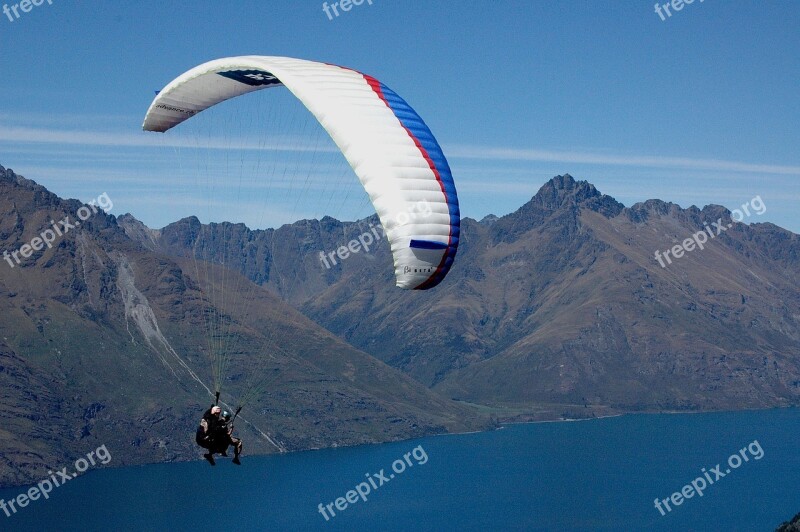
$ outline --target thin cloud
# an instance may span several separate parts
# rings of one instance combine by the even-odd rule
[[[205,137],[200,139],[177,135],[160,135],[147,132],[129,133],[40,128],[21,126],[13,126],[0,129],[0,141],[21,144],[83,145],[125,147],[172,147],[205,150],[268,150],[298,152],[338,152],[334,145],[320,146],[301,138],[274,137],[265,141],[264,139],[250,140],[245,138]],[[605,154],[588,151],[551,150],[455,145],[446,147],[445,154],[454,159],[521,161],[671,169],[694,170],[800,176],[800,166],[764,164],[714,159],[644,155]]]
[[[337,152],[336,146],[319,146],[301,139],[283,138],[254,141],[244,139],[203,137],[199,139],[195,138],[186,138],[179,135],[163,135],[150,132],[124,133],[72,130],[59,130],[14,126],[0,129],[0,141],[12,143],[51,144],[64,145],[83,145],[129,147],[176,147],[202,150],[213,149],[228,150],[235,149],[246,150],[316,152]]]
[[[620,166],[723,171],[800,176],[800,166],[773,165],[735,161],[642,155],[624,155],[602,154],[587,152],[483,147],[467,146],[451,146],[446,151],[447,155],[454,158],[514,161],[529,161]]]

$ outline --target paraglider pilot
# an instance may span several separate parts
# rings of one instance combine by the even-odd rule
[[[209,451],[204,457],[211,465],[215,465],[214,453],[227,457],[227,449],[229,445],[234,445],[234,455],[233,464],[241,465],[239,458],[243,445],[242,439],[232,437],[233,427],[230,412],[223,412],[218,405],[212,405],[203,415],[196,432],[196,443],[201,447]]]

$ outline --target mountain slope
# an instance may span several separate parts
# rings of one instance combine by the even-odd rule
[[[436,388],[451,396],[473,401],[505,404],[559,403],[568,415],[578,415],[583,408],[573,406],[598,405],[617,410],[749,408],[794,404],[800,399],[800,344],[797,251],[800,247],[797,236],[769,224],[746,225],[735,223],[726,209],[713,206],[685,210],[655,200],[626,209],[597,208],[598,194],[584,201],[589,185],[565,180],[554,184],[563,194],[563,201],[541,225],[514,238],[520,254],[516,257],[537,274],[520,280],[519,292],[533,294],[514,307],[516,334],[511,342],[489,359],[450,374]],[[654,258],[654,251],[667,249],[719,218],[728,229],[702,249],[696,249],[663,268]],[[511,232],[499,223],[492,226],[496,239]],[[543,250],[562,249],[558,259]],[[518,213],[505,224],[519,226]],[[565,234],[562,227],[575,228]]]
[[[327,270],[319,259],[320,251],[335,250],[368,229],[374,218],[348,224],[330,219],[303,221],[272,231],[250,231],[242,226],[228,247],[252,246],[244,272],[300,309],[304,314],[342,338],[452,398],[493,406],[518,419],[586,416],[624,411],[752,408],[797,404],[800,397],[800,240],[797,235],[768,223],[737,223],[723,206],[682,207],[653,199],[629,208],[566,174],[552,179],[527,203],[509,216],[462,220],[462,238],[457,261],[446,280],[434,290],[420,293],[394,290],[388,246],[377,245],[368,253],[357,253]],[[725,229],[705,244],[662,267],[654,255],[719,222]],[[157,245],[170,254],[187,254],[186,220],[163,229]],[[228,230],[220,225],[204,228],[219,238]],[[204,251],[217,258],[225,254],[212,246]]]
[[[487,425],[472,410],[456,405],[332,335],[265,290],[223,268],[209,264],[198,271],[196,262],[164,256],[129,238],[111,215],[98,212],[18,264],[0,263],[0,382],[3,386],[3,404],[14,416],[0,431],[0,485],[43,479],[48,469],[64,465],[105,443],[113,458],[113,465],[193,459],[199,455],[192,439],[199,415],[211,400],[206,384],[213,381],[208,355],[209,339],[206,316],[212,311],[226,326],[212,337],[232,346],[221,397],[235,407],[235,395],[245,395],[248,376],[268,376],[264,390],[247,404],[236,426],[246,440],[248,452],[270,452],[393,440],[452,430],[473,430]],[[75,220],[82,203],[61,199],[36,184],[0,167],[0,245],[9,252],[19,250],[52,225],[49,220]]]

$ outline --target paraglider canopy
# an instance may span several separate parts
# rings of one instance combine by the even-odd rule
[[[366,190],[379,217],[391,246],[397,286],[406,289],[426,289],[434,287],[444,279],[454,260],[459,241],[460,217],[456,190],[448,163],[438,143],[420,116],[398,95],[373,77],[336,65],[292,58],[264,56],[242,56],[215,60],[200,65],[179,76],[158,93],[147,112],[143,126],[144,130],[164,132],[208,108],[229,99],[266,88],[285,87],[313,114],[341,151]]]

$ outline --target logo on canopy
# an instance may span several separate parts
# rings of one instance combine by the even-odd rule
[[[251,86],[256,86],[277,85],[281,84],[280,80],[275,76],[268,72],[260,70],[233,70],[235,71],[220,72],[217,74]]]

